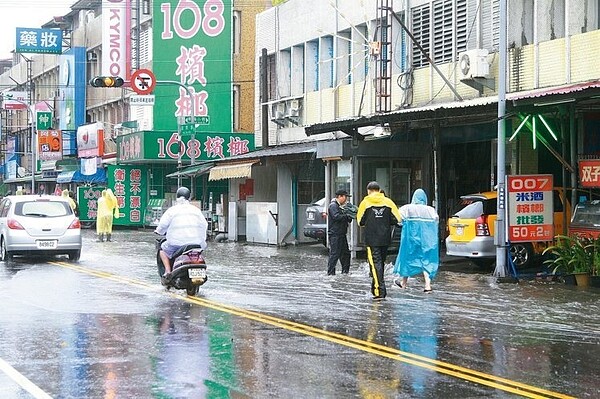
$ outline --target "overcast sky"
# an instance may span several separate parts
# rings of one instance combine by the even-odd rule
[[[11,50],[15,49],[16,27],[37,28],[51,20],[53,16],[61,16],[67,14],[70,10],[70,6],[76,3],[76,0],[0,0],[0,59],[11,58]]]

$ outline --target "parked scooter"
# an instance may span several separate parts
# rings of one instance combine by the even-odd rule
[[[161,283],[168,289],[172,288],[179,289],[185,289],[187,294],[192,296],[197,294],[200,286],[204,284],[208,279],[206,271],[207,267],[204,258],[202,254],[203,250],[199,244],[192,244],[183,246],[175,253],[171,259],[172,270],[170,279],[166,280],[162,277],[165,271],[164,265],[160,256],[161,244],[167,239],[163,237],[157,239],[157,252],[156,257],[157,261],[158,273],[161,278]]]

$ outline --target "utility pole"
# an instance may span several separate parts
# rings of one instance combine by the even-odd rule
[[[505,161],[506,157],[505,150],[506,145],[505,120],[506,106],[507,42],[507,0],[500,0],[499,21],[499,52],[498,85],[498,119],[497,142],[497,199],[496,242],[496,264],[494,276],[499,277],[507,277],[507,250],[506,227],[506,189],[505,184],[506,178]]]

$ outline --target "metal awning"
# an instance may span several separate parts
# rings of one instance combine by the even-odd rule
[[[225,164],[221,164],[214,167],[210,170],[209,181],[221,180],[235,178],[247,178],[251,177],[251,171],[252,165],[260,161],[256,159],[245,162],[241,162]]]
[[[213,167],[215,163],[202,163],[204,164],[193,165],[185,167],[180,170],[166,175],[167,178],[192,177],[195,177],[209,172]]]

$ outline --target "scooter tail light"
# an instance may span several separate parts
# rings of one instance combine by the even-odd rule
[[[476,232],[476,236],[490,236],[490,234],[487,215],[481,215],[476,219],[475,224]]]
[[[81,228],[81,224],[79,218],[76,218],[71,224],[68,228],[69,229],[79,229]]]
[[[17,221],[13,219],[9,219],[7,222],[7,226],[9,229],[16,230],[24,230],[24,227]]]

